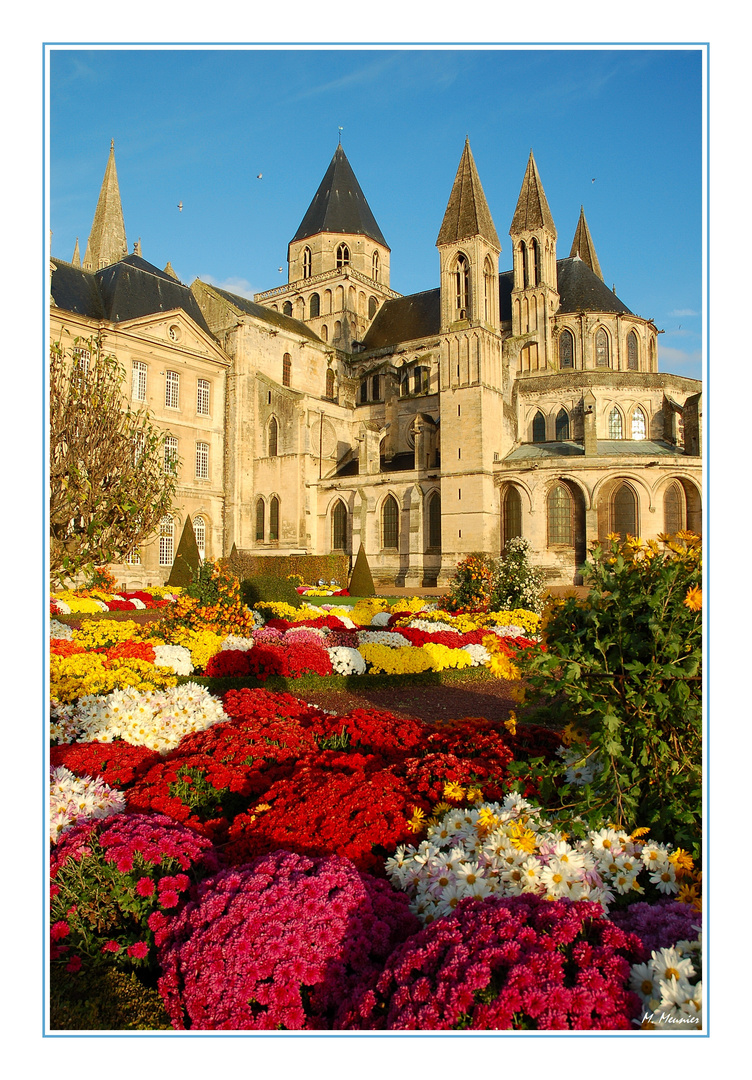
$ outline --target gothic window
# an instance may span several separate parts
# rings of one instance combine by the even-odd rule
[[[535,443],[546,442],[546,425],[545,418],[542,412],[538,411],[533,419],[532,430],[532,441]]]
[[[201,516],[196,516],[193,520],[193,530],[200,559],[204,561],[206,554],[206,528],[205,519]]]
[[[342,325],[340,320],[336,320],[334,326],[334,331],[333,340],[335,341],[341,338],[342,330]]]
[[[564,329],[559,336],[558,350],[559,352],[559,364],[562,369],[574,367],[574,338],[572,333],[568,329]]]
[[[643,410],[638,406],[632,414],[631,425],[631,438],[634,440],[644,440],[646,437],[646,419]]]
[[[257,543],[263,543],[265,530],[265,506],[263,498],[258,498],[256,505],[256,515],[255,538]]]
[[[368,304],[368,315],[369,319],[373,319],[378,309],[378,302],[376,297],[370,296]]]
[[[521,270],[522,287],[526,289],[529,285],[528,263],[527,256],[527,249],[524,241],[521,241],[519,247],[519,254]]]
[[[292,317],[293,313],[293,309],[291,301],[285,301],[283,305],[282,311],[285,316]]]
[[[596,367],[610,367],[609,352],[609,340],[607,332],[601,326],[596,333],[595,338]]]
[[[439,492],[435,492],[429,497],[428,508],[428,548],[441,549],[441,498]]]
[[[548,546],[564,545],[572,546],[572,520],[573,502],[571,494],[567,487],[560,483],[556,483],[549,492],[547,499]]]
[[[470,270],[468,261],[464,254],[459,254],[456,261],[454,274],[456,290],[456,306],[458,318],[467,318],[469,303]]]
[[[628,535],[637,536],[637,505],[635,493],[628,483],[621,483],[612,495],[611,512],[611,532],[618,533],[624,540]]]
[[[311,263],[312,257],[310,248],[306,247],[303,253],[303,278],[306,279],[311,277]]]
[[[493,277],[494,279],[493,266],[491,260],[487,258],[484,265],[484,317],[486,322],[492,322],[493,296]]]
[[[174,558],[174,522],[171,515],[165,515],[160,521],[159,544],[159,566],[171,566]]]
[[[540,247],[536,237],[531,240],[531,253],[532,285],[537,287],[541,282],[541,268]]]
[[[331,512],[331,545],[332,551],[346,551],[347,539],[347,510],[345,505],[341,500],[337,500]]]
[[[368,400],[368,379],[362,379],[360,387],[360,402],[365,404]]]
[[[522,535],[521,518],[521,499],[518,489],[511,484],[506,490],[503,500],[503,516],[502,535],[504,548],[509,540]]]
[[[569,417],[565,409],[562,408],[556,416],[555,427],[555,436],[557,441],[565,441],[570,439],[570,428]]]
[[[638,341],[636,333],[633,329],[629,334],[627,340],[627,352],[628,356],[627,363],[628,370],[639,370],[639,362]]]
[[[398,521],[398,506],[395,498],[390,494],[385,501],[382,508],[382,548],[397,548],[399,536]]]
[[[667,534],[672,535],[685,528],[685,503],[683,490],[678,482],[674,481],[667,488],[664,497],[664,530]]]
[[[328,329],[325,324],[320,327],[320,334],[322,339],[326,344],[328,341]]]
[[[313,293],[310,298],[309,303],[309,317],[312,318],[318,317],[320,313],[320,298],[318,293]]]
[[[348,246],[342,242],[338,247],[336,253],[336,265],[337,269],[342,269],[350,264],[350,254]]]
[[[623,422],[622,415],[618,408],[614,407],[609,415],[608,426],[608,437],[610,440],[623,439]]]
[[[270,502],[269,529],[269,538],[270,542],[277,542],[279,539],[279,500],[275,495]]]
[[[379,281],[380,271],[380,262],[378,250],[374,250],[372,258],[372,277],[374,281]]]
[[[268,433],[268,456],[278,456],[278,423],[275,417],[272,417],[269,422]]]
[[[372,384],[372,401],[380,401],[382,396],[381,389],[381,375],[373,375]]]
[[[329,368],[326,373],[326,387],[325,396],[330,399],[335,397],[335,375],[333,369]]]
[[[283,357],[283,364],[282,379],[283,385],[289,387],[291,384],[291,369],[292,365],[291,361],[291,357],[289,353],[285,353]]]

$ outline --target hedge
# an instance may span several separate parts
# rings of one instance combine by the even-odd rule
[[[324,555],[257,555],[245,550],[239,550],[233,545],[228,562],[230,568],[241,579],[248,578],[259,575],[286,578],[292,574],[298,574],[306,584],[311,585],[323,579],[327,584],[335,579],[342,588],[346,588],[349,576],[349,557],[341,552]]]

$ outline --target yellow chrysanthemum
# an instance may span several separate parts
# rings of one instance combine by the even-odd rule
[[[514,736],[516,735],[517,718],[515,712],[511,711],[508,719],[504,722],[504,726],[511,735]]]
[[[702,610],[702,589],[697,586],[691,586],[688,591],[683,602],[686,607],[691,611],[696,612]]]
[[[526,828],[523,822],[511,822],[509,825],[509,833],[511,842],[513,846],[529,854],[533,854],[536,848],[536,838],[535,833],[531,830]]]
[[[443,794],[444,799],[450,800],[456,802],[461,801],[465,796],[465,789],[457,783],[452,781],[453,782],[448,782],[444,785]]]

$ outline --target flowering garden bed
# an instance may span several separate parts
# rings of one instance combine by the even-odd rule
[[[424,608],[424,601],[325,611],[265,604],[254,614],[240,604],[231,581],[223,579],[222,600],[211,607],[176,595],[156,622],[84,617],[75,629],[52,618],[52,667],[50,984],[52,1029],[271,1030],[378,1030],[633,1029],[640,1026],[698,1031],[701,1019],[699,874],[687,850],[633,822],[629,829],[564,808],[552,816],[542,808],[550,777],[558,768],[564,792],[591,790],[598,777],[597,754],[582,762],[575,728],[518,718],[522,665],[541,650],[538,616],[524,611],[451,613]],[[511,691],[500,716],[461,715],[427,719],[368,705],[330,713],[305,697],[464,684],[481,686],[493,678]]]

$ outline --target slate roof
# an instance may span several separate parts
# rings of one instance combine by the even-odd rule
[[[232,304],[242,312],[260,319],[274,326],[306,337],[318,343],[322,340],[313,330],[304,323],[294,318],[260,305],[245,297],[237,295],[211,285],[210,288],[217,294]]]
[[[438,335],[440,328],[440,288],[430,290],[385,301],[377,313],[363,340],[366,350],[377,349],[408,340]]]
[[[556,229],[531,149],[523,182],[510,229],[510,234],[542,228],[546,228],[556,237]]]
[[[570,253],[570,257],[579,256],[593,271],[603,281],[603,275],[601,271],[591,234],[584,213],[584,207],[581,206],[581,210]]]
[[[291,243],[325,232],[363,235],[388,248],[387,244],[370,208],[341,145],[339,144],[317,191]]]
[[[576,256],[567,259],[557,260],[557,274],[560,303],[557,314],[585,311],[633,314],[583,260]]]
[[[464,147],[436,244],[456,243],[471,237],[480,236],[500,251],[501,247],[469,145],[467,138]]]
[[[117,323],[166,311],[181,309],[209,335],[210,330],[193,295],[188,287],[137,255],[131,255],[96,272],[84,270],[57,259],[52,260],[56,268],[52,275],[51,294],[56,306],[62,310],[74,312],[96,320],[104,320]]]
[[[652,440],[597,440],[597,456],[630,456],[651,457],[676,456],[680,453],[675,446],[665,443]],[[584,457],[584,448],[582,444],[569,441],[526,443],[515,448],[504,458],[504,462],[523,462],[550,458],[573,457]]]

